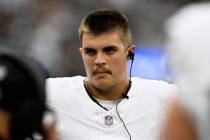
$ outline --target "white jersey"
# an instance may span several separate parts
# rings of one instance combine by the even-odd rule
[[[177,88],[174,86],[162,81],[150,80],[146,80],[138,78],[132,78],[132,82],[131,87],[127,95],[130,97],[127,99],[123,99],[114,107],[107,111],[94,102],[89,96],[85,89],[83,82],[85,77],[75,76],[76,77],[56,78],[51,78],[47,80],[47,88],[49,103],[52,108],[58,113],[58,130],[61,134],[61,139],[70,140],[128,140],[130,135],[132,140],[153,140],[158,139],[160,121],[162,117],[164,109],[168,103],[168,98],[176,92]],[[123,122],[125,125],[124,127]]]

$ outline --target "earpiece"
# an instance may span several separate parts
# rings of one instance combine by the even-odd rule
[[[133,61],[134,59],[135,53],[133,51],[129,51],[128,58],[129,56],[129,59]]]
[[[132,67],[133,63],[135,54],[133,51],[129,51],[128,54],[129,60],[130,58],[131,62],[130,66],[131,64],[130,69],[130,75],[129,73],[130,80],[131,78]]]

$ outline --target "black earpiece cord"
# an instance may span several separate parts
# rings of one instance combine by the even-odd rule
[[[101,107],[102,108],[107,111],[108,111],[108,109],[100,104],[91,94],[89,91],[90,91],[89,87],[85,80],[83,80],[83,83],[86,91],[88,95],[91,99],[91,100]]]
[[[133,60],[132,58],[130,68],[129,75],[130,81],[131,79],[132,69],[134,58]]]
[[[117,114],[123,125],[129,137],[129,140],[131,140],[131,135],[125,124],[118,111],[118,104],[121,102],[119,101],[116,106],[116,110]]]

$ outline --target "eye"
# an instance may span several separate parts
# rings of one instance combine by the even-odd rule
[[[104,48],[104,52],[107,54],[112,54],[116,52],[117,50],[117,48],[113,46],[108,47]]]
[[[85,48],[84,51],[85,54],[92,56],[96,54],[96,50],[91,48]]]

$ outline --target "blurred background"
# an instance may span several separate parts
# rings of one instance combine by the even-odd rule
[[[132,75],[152,79],[162,79],[170,82],[172,79],[169,71],[165,62],[165,55],[163,43],[164,39],[163,26],[164,21],[176,11],[183,6],[190,3],[201,1],[202,0],[99,0],[101,1],[93,0],[0,0],[0,46],[13,48],[22,51],[33,58],[39,64],[43,65],[52,77],[63,76],[85,75],[85,72],[81,58],[78,50],[80,46],[80,44],[77,31],[81,20],[86,14],[92,10],[99,8],[114,8],[124,13],[128,17],[132,31],[134,42],[136,46],[136,53],[133,68]]]

